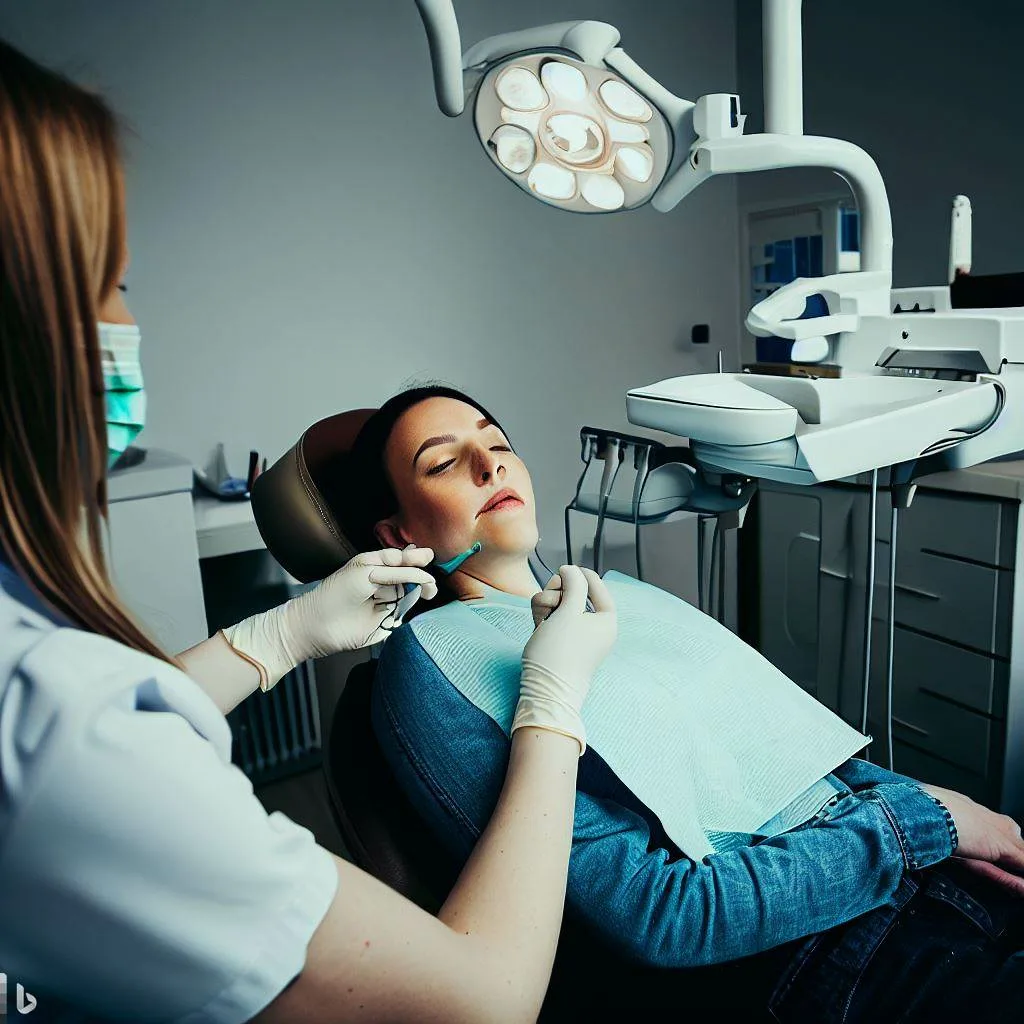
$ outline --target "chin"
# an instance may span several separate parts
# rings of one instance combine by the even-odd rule
[[[518,524],[509,522],[492,528],[481,534],[479,538],[485,549],[488,548],[508,554],[521,554],[526,555],[533,551],[539,540],[539,533],[535,524]]]

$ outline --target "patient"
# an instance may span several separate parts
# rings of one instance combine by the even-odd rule
[[[827,1021],[950,1020],[969,1012],[974,1020],[1020,1020],[1024,1002],[1024,846],[1016,823],[958,795],[851,758],[828,776],[832,797],[808,817],[774,837],[738,836],[735,843],[697,862],[681,854],[652,812],[618,779],[595,749],[588,747],[580,766],[567,906],[594,933],[636,962],[664,968],[701,968],[735,961],[728,990],[716,990],[723,1007],[773,1011],[777,1019],[822,1024]],[[366,481],[368,500],[357,546],[431,546],[441,562],[480,542],[483,549],[442,582],[444,601],[480,602],[496,591],[526,599],[541,588],[527,561],[539,538],[530,475],[497,422],[479,403],[448,388],[428,387],[407,391],[390,400],[363,428],[353,452],[358,477]],[[467,857],[500,794],[509,741],[497,723],[463,696],[429,656],[407,624],[384,645],[374,689],[374,729],[398,781],[441,842],[461,861]]]

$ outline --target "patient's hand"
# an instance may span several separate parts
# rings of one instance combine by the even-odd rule
[[[960,842],[954,854],[965,866],[1024,897],[1024,842],[1019,825],[1009,816],[997,813],[979,804],[962,794],[936,786],[922,785],[922,789],[940,801],[949,810],[957,829]]]

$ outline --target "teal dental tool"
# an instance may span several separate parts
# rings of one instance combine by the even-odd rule
[[[478,540],[469,548],[445,562],[434,562],[436,568],[445,575],[449,575],[459,569],[466,560],[473,555],[480,552],[482,545]]]
[[[468,558],[482,550],[481,542],[477,541],[463,552],[444,562],[433,562],[434,566],[444,575],[449,575],[456,571]],[[406,583],[402,585],[406,594],[397,604],[395,614],[395,623],[400,622],[409,609],[413,606],[420,595],[421,589],[418,584]]]

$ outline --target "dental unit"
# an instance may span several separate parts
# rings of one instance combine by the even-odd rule
[[[737,526],[759,479],[812,485],[871,473],[873,509],[880,470],[890,469],[893,495],[891,559],[895,558],[897,513],[912,500],[915,479],[938,471],[965,468],[1024,448],[1024,308],[954,308],[950,286],[892,289],[892,223],[886,189],[874,160],[861,148],[840,139],[803,135],[800,0],[763,0],[764,133],[746,135],[738,95],[710,94],[693,101],[679,98],[651,77],[621,48],[618,29],[595,21],[564,22],[490,37],[463,52],[452,0],[416,0],[428,35],[438,107],[454,118],[471,102],[474,127],[489,159],[510,181],[550,206],[586,215],[634,209],[647,203],[666,213],[711,176],[795,167],[829,168],[851,185],[861,217],[861,265],[858,271],[792,281],[755,305],[745,319],[751,334],[792,341],[792,362],[807,366],[805,378],[722,372],[679,376],[631,389],[625,397],[629,422],[689,438],[694,494],[719,491]],[[970,267],[969,202],[958,196],[950,255],[951,277]],[[863,731],[866,727],[875,544],[873,513],[869,551]],[[825,363],[842,368],[838,378],[816,378],[814,366]],[[888,659],[891,720],[893,622],[890,614]]]

